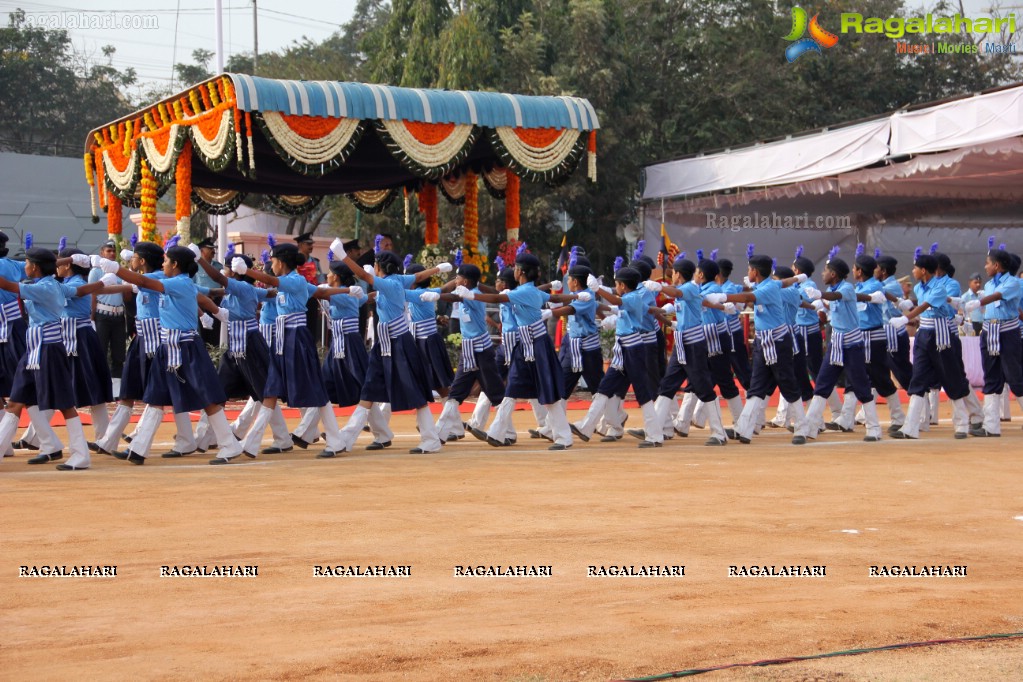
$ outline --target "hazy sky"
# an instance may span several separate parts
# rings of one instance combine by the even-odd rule
[[[7,25],[7,14],[19,7],[34,20],[64,22],[61,27],[69,30],[75,50],[102,60],[101,47],[108,44],[116,47],[113,63],[119,70],[133,65],[141,79],[166,85],[170,81],[173,63],[192,63],[191,53],[198,48],[215,49],[215,2],[211,0],[0,0],[0,13],[3,25]],[[357,0],[258,0],[259,53],[278,50],[305,36],[315,41],[324,40],[352,17]],[[231,54],[251,52],[253,48],[253,0],[223,0],[223,34],[225,61]],[[130,26],[153,25],[158,28],[103,28],[107,25]],[[88,22],[88,27],[76,28],[84,22]]]

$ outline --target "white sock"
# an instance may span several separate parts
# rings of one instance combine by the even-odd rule
[[[191,416],[189,412],[182,412],[173,414],[176,427],[173,450],[185,454],[196,451],[196,439],[193,433],[192,428]]]
[[[516,404],[515,398],[505,397],[501,404],[497,408],[494,418],[487,432],[487,436],[496,440],[503,442],[508,439],[508,433],[514,431],[512,424],[512,417]]]
[[[0,419],[0,442],[11,442],[17,430],[19,422],[19,417],[11,412],[4,410],[2,419]]]
[[[550,434],[555,443],[568,447],[573,444],[573,435],[567,419],[566,401],[562,400],[555,403],[544,406],[547,414],[547,426],[550,430]]]
[[[588,438],[592,436],[597,423],[604,414],[609,402],[608,396],[598,393],[593,396],[591,404],[583,420],[575,423],[576,429]]]
[[[489,413],[492,403],[485,393],[480,393],[473,411],[468,423],[471,428],[484,429],[488,420]]]
[[[36,406],[28,406],[26,409],[28,413],[36,444],[38,445],[41,454],[48,454],[57,452],[62,450],[63,444],[51,425],[53,410],[40,411]]]
[[[436,428],[428,404],[417,409],[416,415],[417,425],[419,429],[420,439],[419,448],[425,452],[435,452],[440,450],[442,444]]]
[[[97,445],[105,451],[111,453],[117,449],[120,438],[130,420],[132,410],[127,406],[122,404],[118,404],[111,418],[105,433],[96,441]]]
[[[94,428],[94,438],[97,440],[106,433],[109,423],[109,415],[106,403],[90,406],[90,412]]]
[[[388,442],[393,441],[394,435],[389,425],[392,412],[390,403],[372,403],[370,408],[367,422],[369,426],[375,442]]]
[[[137,425],[136,434],[129,446],[128,451],[143,457],[147,457],[157,430],[163,418],[163,411],[162,407],[147,406],[143,412]]]
[[[69,441],[69,448],[71,455],[67,462],[67,466],[73,466],[77,468],[88,468],[91,462],[90,453],[87,443],[82,423],[80,418],[76,416],[65,420]]]
[[[229,424],[236,435],[242,437],[247,433],[256,414],[261,404],[257,401],[250,397],[241,411],[234,421]]]
[[[369,413],[369,409],[361,405],[357,405],[345,426],[340,429],[340,436],[342,449],[348,451],[352,450],[357,439],[363,428],[367,424]]]
[[[259,454],[263,437],[269,420],[273,413],[273,409],[266,406],[262,405],[257,413],[249,430],[243,442],[242,449],[248,454],[254,456]],[[222,452],[217,455],[222,458],[225,458]]]
[[[270,427],[273,439],[272,446],[281,449],[285,449],[293,447],[293,442],[279,402],[274,408],[268,423]]]
[[[225,459],[232,459],[242,454],[242,444],[234,435],[230,425],[227,421],[223,408],[215,413],[207,416],[210,427],[216,437],[218,448],[218,458]]]
[[[299,423],[294,432],[299,438],[307,442],[312,442],[319,436],[319,412],[318,408],[301,408],[302,416]]]
[[[331,403],[318,408],[319,418],[324,428],[326,449],[336,453],[345,451],[343,439],[337,422],[337,418]]]

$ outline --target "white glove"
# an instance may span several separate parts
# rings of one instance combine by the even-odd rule
[[[704,295],[704,299],[710,303],[715,304],[723,304],[727,302],[727,294],[721,293],[712,293]]]
[[[341,238],[335,238],[329,248],[337,260],[344,260],[347,255],[342,242]]]
[[[812,305],[815,311],[821,312],[825,309],[825,305],[823,301],[819,298],[812,301]]]
[[[207,313],[203,313],[200,317],[200,323],[204,329],[212,329],[214,322],[213,318],[209,315]]]
[[[187,247],[195,256],[198,260],[201,256],[201,252],[199,247],[196,244],[192,243],[187,246]]]
[[[821,299],[822,294],[820,290],[813,288],[804,288],[803,291],[807,298],[811,301],[815,302]]]
[[[363,269],[366,273],[375,277],[376,273],[375,266],[369,264],[363,265]]]
[[[118,263],[104,258],[99,258],[98,265],[104,273],[117,273],[120,267]]]
[[[961,297],[950,297],[949,301],[953,308],[957,309],[961,307]]]
[[[642,284],[646,289],[652,292],[657,293],[661,292],[663,285],[659,282],[651,280],[645,280]]]
[[[543,309],[541,312],[541,321],[547,321],[553,317],[553,312],[549,309]]]
[[[914,309],[915,305],[911,299],[900,299],[897,305],[900,310],[904,312],[907,312]]]
[[[562,291],[563,287],[563,282],[559,280],[554,281],[550,282],[550,288],[552,292],[557,293]]]
[[[675,314],[676,311],[674,303],[666,303],[661,309],[666,315],[670,315]]]
[[[440,294],[436,292],[427,291],[420,294],[420,300],[427,302],[435,302],[439,300]]]
[[[112,273],[108,273],[103,275],[100,279],[106,286],[113,286],[121,284],[121,280],[116,276],[118,275]]]
[[[979,300],[971,300],[966,302],[964,306],[964,311],[968,314],[973,312],[977,310],[982,306]]]
[[[609,314],[617,316],[620,312],[620,310],[619,306],[615,305],[610,305],[609,308]]]
[[[598,291],[601,285],[600,280],[596,277],[594,275],[590,274],[587,279],[587,287],[592,291]]]
[[[446,262],[442,262],[436,266],[440,273],[448,273],[452,271],[453,267],[451,263]]]
[[[132,284],[131,286],[133,294],[138,294],[139,292],[139,287],[136,285]]]
[[[594,296],[590,292],[586,291],[576,293],[576,300],[584,302],[588,302],[592,300]]]
[[[90,258],[91,267],[100,267],[100,263],[101,257],[97,255],[92,255]]]
[[[964,319],[963,315],[959,314],[957,314],[954,318],[954,323],[957,327],[962,325]]]
[[[215,318],[226,324],[229,320],[229,312],[226,308],[222,307],[212,316]]]
[[[121,249],[120,256],[121,260],[125,262],[130,261],[134,254],[133,250],[127,249]]]
[[[240,257],[236,257],[232,259],[231,265],[231,269],[237,274],[241,275],[245,275],[248,269],[248,267],[244,259]]]
[[[879,291],[874,291],[870,296],[870,303],[879,305],[885,303],[886,299],[887,300],[883,292]]]
[[[89,255],[83,254],[73,254],[71,257],[72,264],[78,267],[87,268],[92,267],[92,261]]]
[[[617,319],[617,315],[609,315],[601,320],[600,324],[603,329],[613,329],[616,327]]]
[[[737,315],[738,311],[735,304],[731,302],[727,302],[723,304],[724,308],[725,315]]]
[[[357,286],[353,286],[348,288],[347,294],[359,300],[368,296],[366,293],[361,287]]]
[[[801,284],[802,283],[806,281],[807,281],[808,277],[805,273],[801,273],[795,276],[797,280],[796,281]]]
[[[323,289],[330,288],[330,285],[325,283],[322,283],[318,285],[317,286],[318,289]]]
[[[455,287],[454,293],[461,298],[465,300],[472,300],[475,298],[475,294],[473,291],[462,285]]]
[[[891,318],[887,324],[891,326],[897,328],[902,328],[906,326],[908,322],[908,318],[904,316],[899,317]]]
[[[748,276],[747,276],[743,278],[743,282],[746,288],[753,288],[754,284],[751,281]]]

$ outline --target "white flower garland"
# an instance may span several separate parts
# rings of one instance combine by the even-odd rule
[[[505,168],[496,167],[489,170],[483,171],[484,179],[490,187],[497,191],[504,191],[507,186],[508,170]]]
[[[465,175],[454,178],[447,177],[440,180],[443,186],[444,191],[447,196],[454,200],[460,200],[465,196],[466,190]]]
[[[103,150],[103,162],[106,177],[121,191],[128,191],[132,184],[137,178],[137,173],[139,160],[139,156],[136,149],[133,148],[129,157],[129,161],[124,171],[118,171],[116,167],[110,158],[109,150]]]
[[[171,126],[165,153],[161,154],[157,148],[155,140],[151,137],[142,136],[142,144],[146,159],[151,169],[157,174],[166,174],[175,166],[180,150],[176,148],[180,129],[180,125],[175,123]]]
[[[302,137],[289,127],[279,112],[263,111],[263,118],[274,139],[290,156],[303,163],[310,165],[318,165],[338,157],[358,130],[361,123],[360,119],[343,118],[334,130],[321,138],[313,139]]]
[[[462,125],[455,125],[452,131],[445,140],[435,145],[425,145],[412,135],[401,121],[382,120],[381,122],[389,135],[410,158],[417,163],[427,168],[437,168],[449,163],[463,148],[473,132],[474,127],[470,124]]]
[[[192,140],[200,152],[209,159],[219,159],[224,153],[233,127],[232,112],[229,108],[223,111],[216,136],[211,140],[206,138],[202,133],[200,126],[196,124],[190,126]]]
[[[514,159],[525,167],[534,172],[541,173],[552,170],[564,161],[574,148],[578,140],[580,131],[572,129],[564,129],[555,142],[545,147],[537,148],[530,146],[521,140],[512,127],[496,127],[496,131],[502,143]]]
[[[176,224],[176,231],[179,238],[179,246],[187,246],[190,242],[190,217],[181,217]]]
[[[357,191],[352,194],[364,205],[373,207],[377,206],[387,199],[392,191],[387,188],[382,190],[373,190]]]

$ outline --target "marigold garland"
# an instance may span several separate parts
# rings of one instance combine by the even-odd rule
[[[255,164],[254,144],[253,141],[251,116],[250,112],[246,112],[245,117],[245,124],[248,147],[249,165],[250,175],[254,178],[256,169]]]
[[[91,211],[92,220],[94,223],[98,222],[97,204],[96,203],[95,179],[94,162],[92,154],[84,153],[84,168],[90,195]]]
[[[464,194],[465,198],[464,215],[464,244],[474,254],[478,249],[478,187],[476,174],[471,171],[467,171],[464,177]]]
[[[109,199],[107,218],[108,220],[108,235],[112,240],[122,233],[122,223],[123,219],[122,204],[118,196],[112,195]]]
[[[191,164],[192,154],[192,143],[186,141],[178,157],[175,172],[175,183],[176,187],[175,200],[175,217],[177,231],[182,245],[187,245],[190,240],[190,218],[191,214],[192,172]]]
[[[521,182],[518,176],[509,169],[507,172],[507,183],[505,191],[505,217],[506,239],[509,241],[518,241],[519,237],[520,217],[520,188]]]
[[[142,166],[141,189],[141,212],[140,231],[144,241],[154,241],[156,236],[156,219],[157,183],[150,170],[147,163],[143,162]],[[111,202],[117,199],[112,197]]]
[[[424,215],[426,223],[424,234],[424,243],[428,246],[439,245],[439,230],[437,196],[437,186],[431,183],[426,183],[418,193],[419,211]]]

